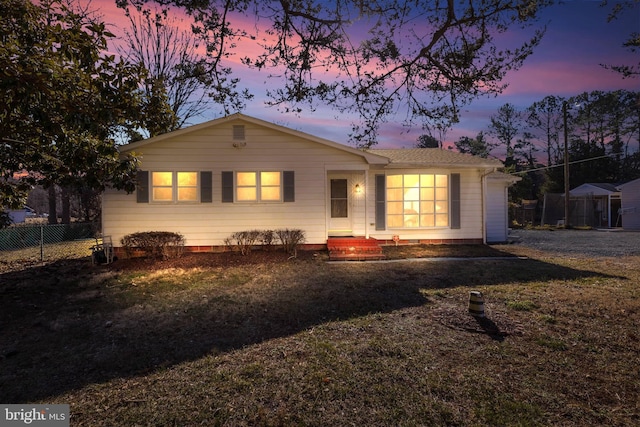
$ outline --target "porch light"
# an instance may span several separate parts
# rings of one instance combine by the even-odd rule
[[[358,194],[362,194],[362,186],[361,188],[360,184],[356,184],[355,187],[355,193]]]

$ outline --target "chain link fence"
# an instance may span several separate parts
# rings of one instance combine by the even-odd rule
[[[40,224],[29,224],[12,226],[8,228],[0,230],[0,263],[13,265],[20,264],[30,264],[34,262],[48,262],[60,259],[81,258],[91,255],[91,247],[97,244],[96,238],[98,229],[98,225],[94,223],[73,223],[56,225]]]
[[[613,228],[623,226],[622,222],[621,201],[619,198],[599,195],[587,194],[577,196],[573,196],[569,198],[570,225],[575,226],[589,226],[597,228]],[[541,224],[546,224],[555,225],[560,221],[564,221],[564,195],[561,194],[545,193]]]

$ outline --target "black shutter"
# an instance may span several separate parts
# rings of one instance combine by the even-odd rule
[[[452,173],[450,178],[451,190],[451,229],[461,229],[461,201],[460,178],[460,174],[456,173]]]
[[[201,189],[200,199],[201,203],[212,203],[213,199],[212,194],[212,171],[200,171],[200,191]]]
[[[149,172],[145,171],[139,170],[136,177],[136,199],[137,203],[149,203]]]
[[[294,171],[283,171],[283,202],[295,202],[295,188]]]
[[[386,179],[385,175],[375,175],[375,230],[386,230]]]
[[[222,171],[222,203],[233,203],[234,199],[234,173],[231,171]]]

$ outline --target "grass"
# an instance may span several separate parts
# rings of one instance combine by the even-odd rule
[[[636,425],[640,423],[638,370],[640,305],[640,257],[559,259],[513,245],[487,248],[487,252],[526,256],[530,258],[433,262],[326,264],[323,254],[290,261],[283,257],[245,259],[239,256],[225,267],[209,261],[196,266],[184,262],[175,264],[92,266],[88,260],[61,262],[0,275],[3,309],[0,313],[0,402],[70,403],[73,426],[150,425],[225,425],[233,426],[328,425],[533,426]],[[487,319],[476,319],[467,314],[470,289],[483,293]],[[455,248],[418,248],[404,256],[454,255]],[[483,257],[481,248],[461,249]]]

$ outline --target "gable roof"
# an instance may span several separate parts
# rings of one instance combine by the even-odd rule
[[[613,192],[617,192],[617,185],[613,184],[605,183],[586,183],[589,185],[593,186],[609,191]]]
[[[498,171],[494,171],[486,175],[487,179],[493,181],[503,181],[508,183],[513,184],[522,180],[522,177],[517,176]]]
[[[121,153],[135,150],[167,139],[181,136],[186,134],[203,130],[230,122],[239,120],[259,126],[265,127],[276,131],[285,133],[299,138],[304,139],[347,152],[364,158],[367,163],[385,165],[389,163],[389,159],[376,154],[354,148],[332,141],[303,132],[295,130],[266,121],[239,113],[234,114],[185,128],[163,134],[158,136],[124,145],[119,148]]]
[[[571,195],[578,195],[591,194],[595,196],[603,196],[608,195],[619,192],[615,184],[601,183],[585,183],[569,191]]]
[[[621,190],[628,186],[633,186],[639,184],[640,184],[640,178],[633,180],[620,185],[617,187]]]
[[[450,167],[473,168],[498,168],[503,166],[501,161],[494,159],[488,159],[475,156],[438,148],[413,148],[409,149],[369,149],[368,152],[386,157],[390,160],[389,168],[412,167]]]

